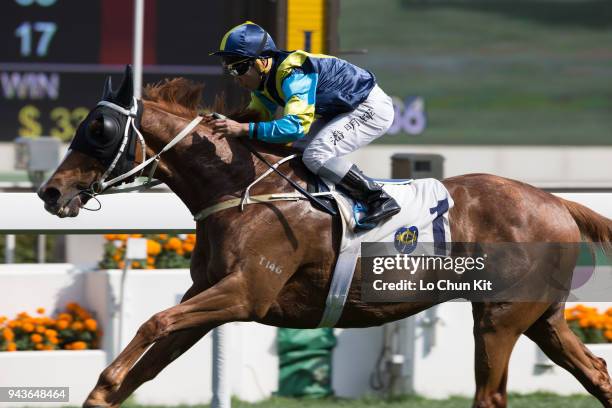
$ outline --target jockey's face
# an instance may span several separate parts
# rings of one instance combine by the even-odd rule
[[[235,77],[235,80],[241,87],[251,91],[257,90],[260,84],[261,79],[260,72],[257,66],[257,63],[254,63],[248,70],[245,74]]]
[[[250,91],[254,91],[258,89],[264,76],[263,74],[268,72],[271,66],[272,59],[257,59],[250,67],[245,74],[234,77],[239,86],[246,89]]]

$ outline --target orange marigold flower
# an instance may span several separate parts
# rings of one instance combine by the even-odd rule
[[[0,316],[0,324],[3,324],[6,320],[7,322],[7,317],[5,316]]]
[[[67,313],[61,313],[58,317],[59,320],[64,320],[70,322],[74,319],[73,318],[71,314]]]
[[[149,239],[148,241],[147,239],[147,254],[151,256],[153,256],[158,255],[161,251],[161,245],[157,242]]]
[[[36,312],[39,314],[44,314],[45,312],[45,308],[41,307],[40,307],[36,309]]]
[[[12,329],[10,328],[5,328],[4,330],[3,328],[2,334],[5,340],[9,342],[12,342],[14,339],[14,333]]]
[[[13,320],[8,322],[8,327],[11,328],[20,328],[22,324],[21,322],[16,320]]]
[[[25,332],[30,333],[34,331],[35,327],[32,323],[31,323],[28,322],[23,324],[22,328]]]
[[[607,337],[605,338],[612,341],[612,330],[607,330],[604,332],[604,336]]]
[[[72,349],[75,350],[82,350],[87,349],[87,343],[86,343],[82,341],[77,341],[72,343]]]
[[[46,329],[45,326],[41,325],[37,325],[35,328],[36,333],[37,333],[41,334],[45,332]]]
[[[35,349],[38,350],[43,350],[45,346],[44,344],[40,343],[36,344],[35,345]]]
[[[52,329],[49,329],[45,331],[45,336],[50,337],[57,337],[58,333],[57,331]]]
[[[167,244],[169,248],[169,249],[176,250],[177,250],[182,247],[182,243],[180,239],[176,237],[173,237],[168,240]]]
[[[85,319],[91,318],[91,316],[89,312],[84,309],[80,309],[77,313],[78,317],[82,320],[87,320]]]
[[[56,337],[48,337],[48,341],[53,344],[58,344],[59,342],[58,338]]]
[[[17,351],[17,347],[16,343],[12,342],[9,342],[7,345],[7,351],[11,352],[16,351]]]
[[[97,324],[96,320],[89,318],[91,319],[86,319],[84,322],[84,324],[87,330],[91,331],[95,331],[97,328]]]
[[[43,337],[40,334],[36,333],[30,336],[31,341],[34,343],[41,343],[43,341]]]
[[[48,351],[56,349],[55,348],[55,346],[51,345],[45,345],[43,349],[44,351]],[[58,343],[53,343],[56,344]]]
[[[590,326],[590,318],[588,317],[584,317],[579,319],[579,325],[581,328],[585,328]]]
[[[158,234],[158,238],[161,240],[165,240],[164,241],[168,239],[169,235],[168,237],[168,234]]]
[[[66,320],[59,320],[56,324],[57,329],[62,330],[68,328],[69,324],[70,323]]]
[[[141,266],[140,262],[136,261],[133,261],[132,263],[132,267],[135,268],[140,268]]]
[[[115,239],[115,234],[105,234],[104,237],[106,240],[111,241],[115,240],[116,238]]]
[[[187,242],[183,242],[182,247],[183,251],[186,252],[193,252],[194,246],[192,243]]]
[[[129,238],[129,234],[117,234],[116,237],[116,239],[120,240],[125,241]]]
[[[18,314],[18,318],[23,319],[28,318],[31,316],[26,312],[22,312]]]
[[[76,322],[75,322],[71,325],[71,329],[74,330],[79,331],[83,329],[84,327],[83,323],[78,321]]]
[[[143,236],[143,234],[131,234],[130,237],[133,238],[142,238]]]
[[[80,305],[76,302],[70,302],[66,305],[66,309],[70,311],[75,311],[79,309],[80,307]]]

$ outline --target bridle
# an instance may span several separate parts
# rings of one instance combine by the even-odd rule
[[[89,188],[80,191],[76,194],[84,194],[94,199],[98,195],[137,191],[148,189],[162,183],[162,181],[156,180],[152,180],[162,154],[172,148],[191,132],[202,121],[203,117],[199,115],[195,118],[187,125],[161,150],[156,154],[146,159],[146,143],[136,123],[136,119],[143,104],[134,96],[131,108],[127,109],[117,104],[104,100],[100,101],[96,106],[102,106],[115,111],[121,115],[125,116],[127,120],[124,128],[122,141],[116,154],[111,163],[99,179],[91,183]],[[109,180],[108,178],[123,155],[127,145],[129,145],[134,134],[137,136],[141,145],[142,155],[142,162],[134,167],[130,170]],[[143,182],[136,181],[124,187],[116,187],[116,185],[130,178],[137,177],[141,177],[146,167],[153,162],[153,165],[148,173],[147,181]],[[96,211],[101,208],[91,209],[82,207],[87,210]],[[113,187],[114,189],[108,190]]]

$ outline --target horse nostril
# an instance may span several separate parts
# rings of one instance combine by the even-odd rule
[[[60,191],[56,188],[52,187],[47,187],[47,188],[39,190],[38,194],[41,199],[47,204],[51,205],[56,204],[61,195]]]

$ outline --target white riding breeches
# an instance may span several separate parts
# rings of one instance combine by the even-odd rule
[[[305,137],[293,143],[293,147],[303,150],[303,162],[314,174],[319,174],[322,167],[326,167],[330,171],[335,174],[338,179],[342,178],[351,167],[351,163],[345,160],[329,160],[335,158],[340,157],[352,152],[376,139],[385,133],[393,123],[394,111],[391,98],[376,84],[366,99],[353,111],[339,115],[328,122],[319,119],[313,123],[309,132]]]

